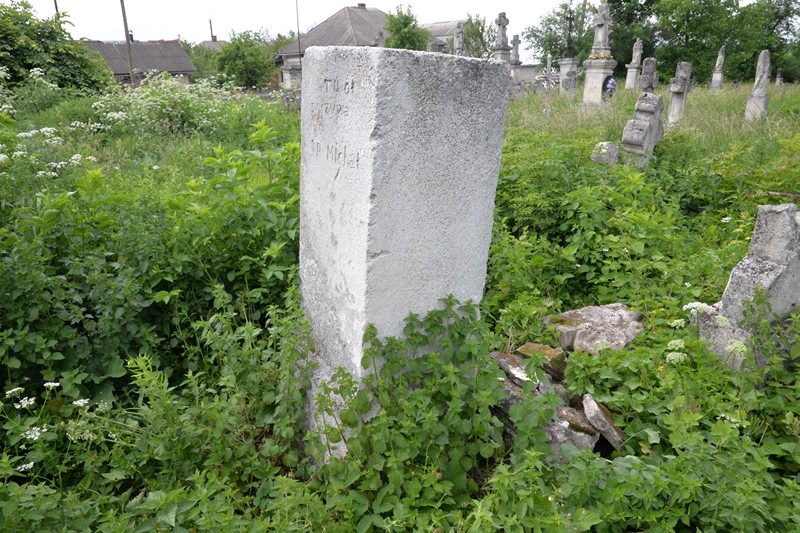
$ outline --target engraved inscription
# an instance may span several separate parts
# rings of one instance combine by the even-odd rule
[[[312,114],[315,115],[342,116],[349,116],[349,106],[336,102],[314,102],[312,105]]]
[[[323,84],[326,93],[335,93],[342,92],[345,94],[350,94],[354,92],[355,88],[355,83],[352,79],[344,81],[340,81],[338,77],[323,79]]]
[[[359,151],[350,149],[345,143],[335,142],[333,144],[329,143],[324,144],[312,139],[309,145],[311,157],[320,158],[324,157],[326,161],[333,163],[342,167],[357,169],[359,168],[361,155]]]

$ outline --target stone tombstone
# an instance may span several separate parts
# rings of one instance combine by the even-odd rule
[[[752,93],[748,98],[745,113],[746,120],[751,121],[762,119],[766,115],[768,104],[768,96],[766,87],[769,82],[771,70],[770,59],[770,54],[768,50],[762,50],[759,56],[756,72],[756,76]]]
[[[656,69],[657,63],[656,59],[651,57],[644,60],[641,74],[639,78],[639,88],[644,92],[652,93],[657,85],[657,73]]]
[[[441,305],[441,300],[450,293],[462,301],[480,302],[484,286],[510,79],[507,65],[494,61],[385,48],[309,47],[304,58],[303,101],[301,114],[300,253],[301,296],[316,340],[313,358],[319,366],[312,377],[311,426],[319,422],[313,402],[321,383],[339,366],[362,378],[362,337],[367,324],[374,324],[380,337],[403,335],[404,320],[410,312],[422,314]]]
[[[505,12],[501,12],[495,21],[496,27],[496,39],[493,51],[493,57],[494,59],[508,63],[511,61],[511,48],[509,45],[507,35],[507,28],[509,20],[506,16]]]
[[[725,57],[725,46],[723,45],[719,50],[713,73],[712,74],[711,88],[711,92],[715,92],[719,91],[722,87],[724,75],[723,73],[723,69]]]
[[[622,147],[625,152],[624,157],[625,164],[632,164],[641,168],[647,165],[655,147],[663,136],[663,126],[661,120],[661,115],[663,108],[663,100],[661,95],[649,92],[642,92],[636,104],[633,119],[628,121],[623,131],[622,142]]]
[[[456,55],[462,56],[466,54],[464,40],[464,35],[462,23],[458,22],[454,35],[454,51]]]
[[[726,364],[737,370],[741,367],[744,354],[735,348],[737,343],[747,342],[751,334],[748,326],[742,324],[747,302],[754,297],[757,286],[766,291],[774,317],[781,321],[800,309],[800,215],[795,204],[763,205],[759,207],[748,253],[732,270],[721,300],[712,306],[704,306],[696,310],[701,337],[710,345],[711,350],[718,354]]]
[[[511,65],[521,65],[522,63],[520,59],[519,46],[521,42],[518,35],[515,34],[512,39],[511,44],[512,44],[511,57],[510,61]]]
[[[573,93],[577,90],[578,84],[577,78],[578,74],[577,66],[579,61],[577,58],[558,58],[559,70],[559,74],[560,90]]]
[[[667,124],[673,125],[681,121],[684,115],[686,99],[691,87],[692,64],[688,62],[680,62],[676,69],[676,76],[670,80],[669,89],[671,96],[670,105],[668,111]]]
[[[601,104],[604,100],[603,95],[604,84],[607,77],[613,74],[613,70],[617,63],[611,55],[608,33],[611,22],[610,11],[607,4],[600,4],[594,17],[595,31],[593,46],[589,58],[584,61],[585,77],[583,101],[584,106]]]
[[[775,83],[776,86],[780,86],[783,85],[783,81],[782,68],[778,68],[777,71]]]
[[[643,44],[641,39],[637,38],[633,46],[632,59],[630,63],[626,65],[627,71],[625,89],[634,89],[638,88],[638,78],[641,65],[643,49]]]

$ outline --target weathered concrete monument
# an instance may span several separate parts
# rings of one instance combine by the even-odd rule
[[[626,65],[627,69],[627,73],[625,89],[634,89],[638,88],[638,81],[642,58],[643,48],[643,44],[640,38],[637,38],[633,46],[632,59],[630,63]]]
[[[424,313],[440,306],[442,298],[451,293],[460,300],[480,301],[484,287],[510,77],[507,64],[457,56],[370,47],[310,47],[304,58],[302,118],[300,273],[303,304],[314,330],[317,369],[312,381],[315,389],[340,365],[358,377],[362,376],[362,337],[367,323],[375,324],[380,337],[402,335],[405,317],[411,312]]]
[[[724,75],[723,69],[725,57],[725,46],[723,45],[719,50],[715,66],[712,75],[711,87],[710,88],[711,92],[718,92],[722,87]]]
[[[611,24],[610,10],[608,5],[604,3],[598,7],[597,12],[594,16],[595,32],[592,50],[588,59],[584,60],[583,65],[586,74],[584,88],[583,105],[600,105],[603,100],[604,83],[607,77],[612,75],[613,70],[617,63],[611,54],[609,42],[609,28]]]
[[[578,67],[579,59],[574,56],[575,52],[572,34],[573,34],[573,27],[575,19],[573,11],[569,10],[567,18],[568,26],[568,30],[565,48],[563,52],[563,56],[557,60],[559,67],[559,84],[561,90],[574,95],[578,86]]]
[[[643,167],[649,162],[656,144],[663,138],[663,126],[661,120],[661,114],[663,110],[663,100],[662,96],[653,92],[657,77],[656,72],[656,58],[646,58],[643,64],[642,73],[640,77],[640,85],[643,91],[637,101],[633,119],[628,121],[623,131],[622,146],[625,163]]]
[[[783,73],[782,68],[778,68],[777,71],[776,75],[775,84],[776,86],[780,86],[784,84],[783,77]]]
[[[758,61],[754,86],[752,93],[748,98],[745,113],[746,120],[751,121],[758,120],[764,117],[767,113],[768,101],[768,95],[766,89],[767,84],[769,83],[771,71],[770,58],[770,52],[763,49],[759,56]]]
[[[644,60],[641,73],[639,77],[639,88],[644,92],[653,92],[658,83],[658,79],[656,67],[657,67],[657,60],[651,57]]]
[[[680,62],[676,69],[676,76],[670,80],[669,90],[671,94],[671,97],[667,121],[668,125],[674,125],[681,121],[684,115],[686,99],[690,89],[691,81],[692,65],[688,62]]]

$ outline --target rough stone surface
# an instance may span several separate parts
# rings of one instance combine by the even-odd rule
[[[639,76],[639,88],[644,92],[653,92],[658,83],[657,70],[657,60],[651,57],[645,59],[642,65],[641,73]]]
[[[663,101],[662,96],[651,92],[642,92],[635,107],[634,117],[626,125],[623,131],[622,147],[625,152],[624,160],[628,164],[633,164],[640,167],[646,166],[657,144],[663,137],[663,126],[661,120],[661,115],[663,108]]]
[[[756,287],[761,287],[767,291],[772,310],[780,320],[800,309],[800,215],[795,204],[760,206],[747,256],[733,269],[721,301],[704,313],[699,314],[698,319],[701,335],[710,345],[712,350],[719,355],[732,367],[738,369],[741,364],[741,356],[731,352],[731,341],[747,341],[750,333],[739,325],[744,317],[744,304],[754,296]]]
[[[590,157],[593,162],[598,163],[604,163],[610,165],[616,165],[619,160],[619,148],[614,142],[605,141],[597,144]]]
[[[302,121],[300,273],[303,304],[311,322],[316,344],[315,360],[320,366],[312,381],[315,388],[339,365],[360,377],[363,333],[367,323],[375,324],[380,337],[400,335],[408,312],[424,313],[441,305],[441,299],[451,293],[461,301],[481,301],[493,218],[493,202],[498,177],[509,80],[508,67],[500,63],[448,55],[368,47],[310,47],[304,58]]]
[[[590,435],[595,435],[598,433],[595,427],[591,425],[586,415],[583,411],[563,405],[556,408],[556,415],[562,420],[568,422],[570,429]]]
[[[541,355],[545,357],[545,361],[543,368],[555,381],[559,382],[564,381],[566,365],[566,355],[563,349],[551,347],[540,343],[529,342],[519,347],[517,351],[529,357],[536,355]]]
[[[621,449],[623,442],[623,435],[613,422],[613,418],[609,410],[604,406],[596,401],[591,394],[586,393],[583,397],[583,406],[585,415],[592,426],[604,436],[613,447],[617,450]]]
[[[578,86],[578,72],[577,67],[579,60],[576,58],[562,58],[558,60],[559,66],[559,75],[560,87],[562,91],[566,91],[571,93],[575,92]]]
[[[759,56],[758,61],[754,86],[752,93],[748,98],[745,113],[746,120],[751,121],[760,120],[766,115],[768,106],[768,95],[766,89],[771,74],[770,55],[769,50],[762,50]]]
[[[607,76],[612,75],[617,62],[612,59],[587,59],[582,64],[585,70],[585,75],[583,101],[583,105],[600,105],[603,101],[603,84]]]
[[[523,387],[526,382],[533,381],[533,388],[536,393],[547,393],[550,389],[550,385],[546,381],[542,381],[533,376],[529,375],[526,371],[527,358],[524,358],[517,355],[503,352],[492,352],[490,355],[498,364],[507,376],[509,380],[519,387]]]
[[[556,325],[556,331],[559,336],[559,344],[566,350],[585,351],[596,355],[604,349],[609,348],[617,350],[627,346],[643,329],[642,323],[643,317],[641,313],[630,310],[625,304],[617,303],[600,306],[591,306],[548,317],[544,320],[547,325]]]
[[[676,76],[670,80],[669,91],[672,92],[668,112],[667,124],[674,125],[681,121],[684,115],[687,96],[691,87],[691,82],[692,65],[688,62],[680,62],[676,69]]]
[[[591,435],[580,431],[576,431],[571,428],[569,422],[563,420],[561,421],[554,421],[544,425],[543,429],[547,437],[551,453],[557,457],[561,456],[561,448],[565,445],[569,444],[580,450],[592,450],[599,439],[600,434]]]

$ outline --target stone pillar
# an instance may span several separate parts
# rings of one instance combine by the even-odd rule
[[[777,71],[775,83],[776,86],[780,86],[784,84],[783,83],[782,68],[778,68]]]
[[[677,67],[675,77],[670,80],[669,91],[672,93],[668,112],[667,125],[673,125],[681,121],[684,115],[686,98],[690,89],[690,81],[692,69],[691,63],[687,62],[680,62]]]
[[[653,92],[658,83],[657,69],[657,60],[651,57],[644,60],[642,67],[642,71],[639,77],[639,88],[644,92]]]
[[[370,47],[310,47],[304,57],[300,202],[300,271],[303,305],[312,324],[316,345],[313,357],[319,366],[312,379],[313,392],[339,365],[361,378],[362,338],[366,324],[375,324],[380,337],[403,335],[404,319],[411,312],[422,314],[441,305],[441,299],[450,294],[462,301],[480,302],[484,286],[510,79],[507,64],[449,55]]]
[[[579,60],[578,58],[558,58],[559,70],[559,74],[560,90],[575,93],[578,85],[577,76],[578,74],[577,67]]]
[[[617,63],[614,59],[588,59],[583,62],[585,73],[583,100],[583,105],[598,105],[602,103],[603,99],[603,83],[607,76],[611,75]]]
[[[769,82],[771,70],[770,59],[770,52],[763,49],[759,56],[756,73],[756,77],[753,90],[748,99],[745,112],[745,118],[749,121],[758,120],[762,118],[766,115],[768,104],[768,96],[766,87]]]
[[[517,66],[522,64],[519,53],[519,46],[521,42],[518,35],[515,34],[512,39],[511,43],[512,45],[512,49],[510,58],[510,62],[512,66]]]
[[[495,46],[493,50],[493,58],[506,63],[510,63],[511,59],[511,48],[509,45],[507,35],[507,28],[509,21],[504,12],[500,12],[495,22],[497,30]]]
[[[718,54],[712,77],[711,85],[710,89],[712,93],[721,90],[723,83],[723,69],[725,57],[725,46],[723,45],[718,52]]]
[[[625,89],[638,89],[638,79],[642,58],[643,48],[643,44],[640,38],[637,38],[634,44],[631,63],[627,64],[626,66],[628,70],[626,80]]]

